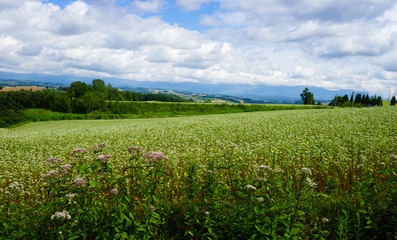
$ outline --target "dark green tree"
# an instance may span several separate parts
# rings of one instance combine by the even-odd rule
[[[360,93],[358,93],[355,98],[355,103],[357,104],[361,104],[361,102],[362,98]]]
[[[78,98],[82,96],[87,92],[90,90],[90,86],[83,82],[79,81],[75,82],[73,82],[67,90],[69,97],[74,97]]]
[[[393,96],[390,102],[390,105],[395,106],[396,102],[396,98],[397,97]]]
[[[300,94],[303,104],[308,105],[314,105],[315,103],[313,92],[312,94],[307,87],[302,91],[302,93]]]
[[[103,96],[104,99],[107,99],[108,97],[108,90],[106,86],[104,81],[100,79],[94,79],[92,82],[92,86],[93,90]]]

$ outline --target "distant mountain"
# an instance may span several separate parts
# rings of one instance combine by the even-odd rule
[[[342,96],[346,94],[350,97],[351,93],[356,91],[351,89],[333,90],[318,87],[302,86],[273,86],[261,85],[239,84],[212,84],[200,83],[182,82],[178,83],[172,82],[146,82],[130,80],[110,78],[102,78],[106,83],[110,83],[115,87],[123,89],[142,91],[146,89],[170,90],[177,91],[183,91],[195,93],[212,94],[218,94],[243,98],[249,98],[254,100],[258,100],[269,103],[294,103],[300,101],[300,95],[304,88],[308,87],[313,94],[316,101],[327,102],[334,98],[335,95]],[[48,83],[52,85],[67,86],[72,82],[77,81],[83,81],[89,83],[95,78],[66,76],[56,76],[40,74],[19,74],[3,72],[0,71],[0,81],[18,81]]]

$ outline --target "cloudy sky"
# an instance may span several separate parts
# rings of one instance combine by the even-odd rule
[[[392,94],[397,92],[397,1],[393,0],[79,0],[0,0],[0,71],[19,73],[39,73],[53,75],[71,75],[105,79],[111,77],[144,81],[158,81],[218,83],[241,83],[291,86],[296,85],[316,86],[331,89],[341,89],[350,88],[388,97],[389,86]]]

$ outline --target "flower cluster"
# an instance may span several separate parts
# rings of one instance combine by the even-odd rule
[[[101,161],[105,161],[111,157],[111,155],[99,155],[97,159]]]
[[[264,164],[260,165],[255,169],[258,171],[262,170],[266,170],[270,172],[274,171],[273,170],[270,166],[266,165],[262,165]]]
[[[247,185],[243,188],[246,190],[257,190],[257,188],[255,186],[251,185]]]
[[[311,188],[313,188],[317,186],[317,183],[316,183],[308,177],[306,179],[306,184]]]
[[[51,216],[51,219],[55,219],[53,218],[60,219],[71,219],[71,217],[67,211],[65,210],[64,210],[61,212],[57,211],[54,215]]]
[[[58,170],[53,170],[51,171],[45,175],[42,176],[42,178],[47,179],[57,178],[60,174]]]
[[[303,167],[299,170],[299,174],[306,175],[311,175],[312,173],[310,169],[305,167]]]
[[[117,195],[118,193],[118,189],[116,188],[112,188],[114,189],[111,189],[110,193],[114,195]]]
[[[78,185],[84,186],[86,183],[84,179],[82,178],[76,178],[74,181],[75,184]]]
[[[130,153],[132,153],[136,151],[137,152],[141,152],[142,147],[141,149],[141,147],[133,146],[125,149]]]
[[[73,156],[76,156],[77,153],[87,153],[88,151],[83,148],[80,148],[72,150],[71,154],[69,155]]]
[[[101,144],[94,146],[88,149],[91,150],[92,150],[96,153],[102,151],[105,146],[106,148],[106,144],[102,143],[104,144]]]
[[[23,184],[22,184],[18,182],[14,182],[10,184],[9,187],[10,189],[16,191],[20,191],[24,188]]]
[[[71,170],[71,166],[72,167],[70,164],[66,164],[66,165],[61,166],[61,173],[65,174],[66,173]]]
[[[52,157],[46,160],[47,161],[47,165],[54,164],[61,162],[63,161],[57,158]]]
[[[68,202],[72,202],[73,201],[71,200],[77,196],[77,194],[75,193],[69,193],[71,194],[66,194],[65,197],[70,201]],[[78,202],[74,201],[73,202],[75,204]]]
[[[141,157],[148,159],[149,162],[158,162],[160,160],[164,160],[168,161],[170,160],[166,157],[164,155],[162,152],[148,152],[150,153],[146,153]]]

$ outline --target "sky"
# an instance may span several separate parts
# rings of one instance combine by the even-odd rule
[[[392,95],[397,93],[397,1],[391,0],[106,0],[0,0],[0,71],[17,73],[79,76],[97,78],[115,78],[148,81],[262,84],[276,86],[313,86],[331,89],[352,89],[380,95],[388,99],[389,89]]]

